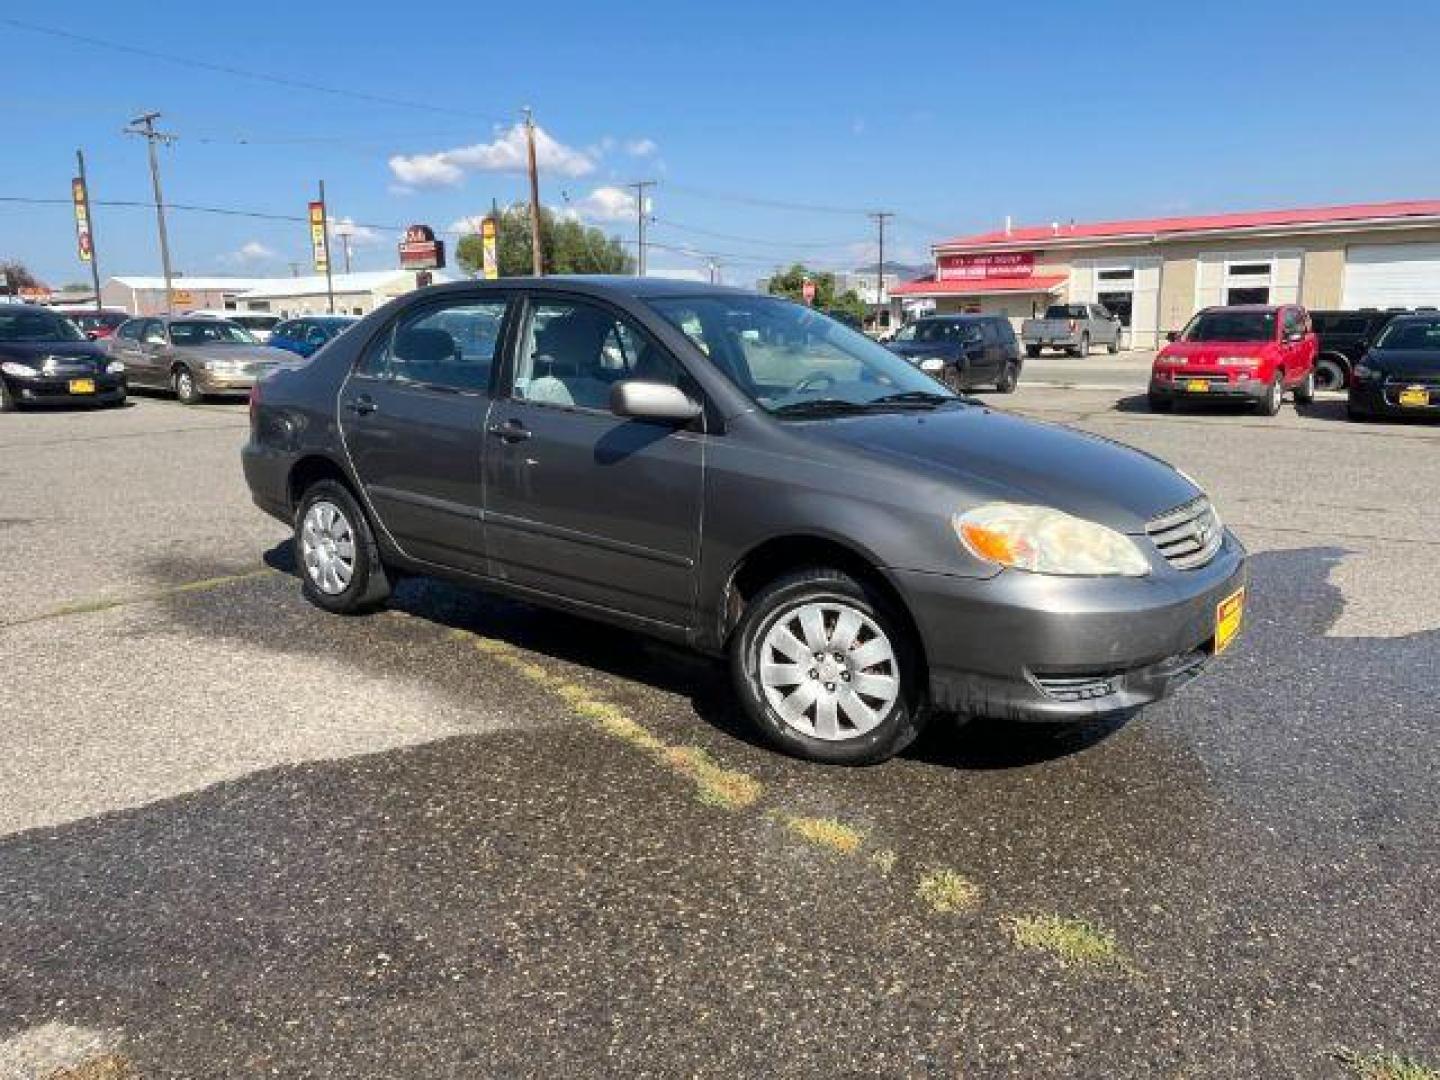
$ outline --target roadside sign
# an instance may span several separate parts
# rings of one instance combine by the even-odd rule
[[[314,270],[324,273],[328,268],[328,247],[326,233],[325,206],[323,201],[313,201],[308,204],[309,208],[309,222],[312,244]]]
[[[78,254],[81,261],[88,263],[93,260],[93,247],[90,230],[87,193],[84,179],[76,176],[72,181],[72,197],[76,225]]]
[[[813,280],[806,278],[802,284],[802,297],[807,305],[813,305],[816,295],[816,286]]]
[[[482,220],[481,227],[483,262],[483,277],[488,280],[498,279],[497,226],[494,216],[487,216]]]
[[[182,308],[194,305],[194,298],[191,292],[187,290],[174,289],[171,295],[172,303],[175,307]]]
[[[427,225],[416,224],[408,227],[404,239],[399,246],[400,267],[405,270],[426,270],[443,268],[445,264],[444,242],[436,239],[433,230]]]

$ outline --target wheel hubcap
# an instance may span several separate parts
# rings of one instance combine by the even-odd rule
[[[775,619],[762,640],[760,651],[760,682],[767,701],[788,727],[809,736],[831,742],[861,737],[879,725],[900,695],[900,672],[892,644],[875,621],[852,606],[838,602],[816,602],[792,608]]]
[[[355,563],[355,547],[353,530],[345,514],[331,502],[321,500],[312,505],[303,519],[301,531],[301,554],[307,576],[320,591],[328,595],[338,595],[347,588],[353,576]]]

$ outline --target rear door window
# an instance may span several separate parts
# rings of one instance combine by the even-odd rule
[[[396,321],[369,346],[356,369],[356,374],[440,390],[488,394],[494,363],[499,349],[509,299],[497,297],[484,299],[460,298],[410,311]]]

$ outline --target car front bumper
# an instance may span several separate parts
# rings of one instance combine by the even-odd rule
[[[1350,411],[1377,415],[1440,418],[1440,386],[1427,386],[1430,402],[1426,405],[1400,405],[1400,394],[1410,386],[1404,382],[1387,384],[1377,381],[1353,383],[1347,392]]]
[[[102,373],[82,375],[54,375],[44,374],[32,377],[1,376],[14,399],[22,404],[37,403],[89,403],[108,404],[124,399],[126,390],[125,375]],[[73,385],[87,381],[94,387],[91,391],[75,392]]]
[[[1240,400],[1252,402],[1264,401],[1271,387],[1263,380],[1250,375],[1236,377],[1232,380],[1228,374],[1207,372],[1192,374],[1178,373],[1170,376],[1152,375],[1149,386],[1149,393],[1154,396],[1195,400]],[[1205,384],[1205,390],[1197,389],[1200,383]]]
[[[1224,545],[1211,562],[1198,570],[1157,572],[1145,578],[1061,578],[1006,570],[988,580],[906,571],[890,571],[920,630],[928,662],[932,703],[941,710],[1013,720],[1072,721],[1126,712],[1162,699],[1199,674],[1213,656],[1219,605],[1247,584],[1246,554],[1238,539],[1227,531]]]
[[[246,393],[269,371],[253,372],[229,372],[195,368],[193,371],[197,387],[201,393],[217,395]]]

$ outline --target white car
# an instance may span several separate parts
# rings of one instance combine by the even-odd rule
[[[233,322],[245,328],[260,342],[267,342],[281,319],[280,315],[263,312],[226,311],[211,309],[200,309],[185,313],[190,316],[208,316]]]

